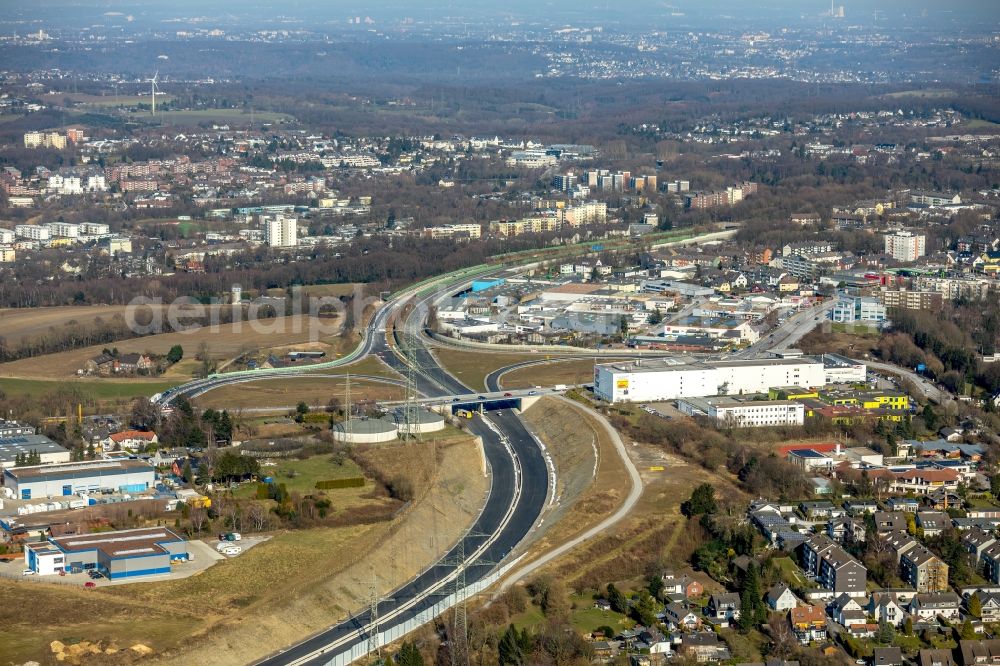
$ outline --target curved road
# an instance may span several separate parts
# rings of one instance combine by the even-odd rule
[[[471,530],[441,560],[392,593],[391,597],[376,604],[378,623],[374,622],[368,609],[276,654],[257,663],[269,666],[295,666],[346,663],[367,653],[367,648],[379,639],[372,636],[410,621],[425,622],[434,608],[457,588],[457,579],[467,586],[490,575],[532,531],[549,497],[549,470],[542,452],[512,409],[501,409],[477,416],[467,424],[470,431],[482,439],[484,455],[491,472],[491,485],[486,504]],[[306,368],[311,371],[340,367],[373,354],[405,376],[413,375],[416,391],[428,397],[470,393],[470,389],[446,372],[426,346],[423,334],[429,304],[444,295],[465,289],[474,278],[498,272],[497,267],[460,272],[429,282],[439,288],[428,296],[427,282],[408,289],[378,309],[365,328],[359,346],[346,357]],[[195,396],[222,385],[297,374],[298,368],[214,376],[171,389],[152,399],[164,407],[180,396]],[[391,318],[415,295],[418,306],[393,330],[396,346],[390,347],[385,335]],[[632,494],[641,493],[641,486],[634,478]]]
[[[628,455],[623,442],[619,434],[601,414],[592,414],[599,422],[612,441],[629,474],[631,485],[630,491],[624,502],[615,513],[583,533],[564,543],[514,572],[503,580],[499,590],[503,591],[516,582],[526,577],[572,549],[598,535],[605,533],[607,529],[626,517],[641,497],[643,490],[640,474]],[[576,406],[575,402],[563,396],[556,396],[561,400]]]
[[[514,412],[508,409],[477,416],[466,424],[471,432],[482,439],[485,458],[491,473],[491,486],[487,501],[471,530],[440,560],[377,604],[377,624],[367,609],[258,663],[267,666],[316,666],[336,661],[346,663],[351,655],[365,654],[373,635],[424,617],[456,590],[458,579],[469,585],[490,575],[531,532],[549,496],[549,472],[542,452]],[[345,359],[304,367],[303,372],[338,367],[373,354],[405,377],[411,365],[417,392],[429,397],[473,392],[442,369],[419,335],[409,335],[403,330],[395,330],[397,347],[389,346],[385,333],[393,315],[400,312],[406,299],[401,298],[382,305],[365,328],[360,346]],[[195,397],[220,386],[296,374],[285,370],[219,375],[195,381],[154,396],[154,401],[165,407],[180,396]],[[444,292],[459,289],[472,278],[464,275],[461,280],[419,301],[411,314],[402,323],[402,329],[420,330],[424,324],[427,303]],[[404,343],[405,358],[399,351],[399,343]]]

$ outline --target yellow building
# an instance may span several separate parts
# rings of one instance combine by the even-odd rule
[[[976,262],[982,271],[988,275],[1000,275],[1000,252],[985,252]]]
[[[802,387],[794,386],[785,386],[769,389],[769,400],[791,400],[814,399],[818,399],[819,395],[818,391]]]

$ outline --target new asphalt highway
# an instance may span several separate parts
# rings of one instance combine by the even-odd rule
[[[491,479],[490,492],[478,518],[465,537],[432,566],[377,603],[377,625],[369,608],[311,637],[256,663],[268,666],[319,666],[347,654],[362,652],[372,643],[372,634],[399,626],[420,616],[456,591],[456,579],[467,586],[489,575],[531,532],[547,501],[549,490],[549,469],[541,451],[512,408],[515,400],[498,400],[487,405],[487,410],[466,423],[469,430],[481,439]],[[349,356],[352,362],[373,354],[402,375],[413,377],[417,394],[429,397],[473,392],[446,372],[418,335],[406,334],[405,330],[419,331],[425,323],[427,298],[403,318],[399,300],[382,305],[365,328],[359,348]],[[186,384],[154,397],[157,403],[166,406],[181,396],[193,397],[220,386],[289,374],[260,371],[232,376],[220,375]],[[394,315],[402,319],[394,330],[395,345],[390,345],[385,334]],[[446,286],[450,290],[461,289],[466,281]]]

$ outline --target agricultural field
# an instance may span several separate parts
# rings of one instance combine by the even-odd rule
[[[180,126],[192,126],[204,122],[210,122],[229,123],[243,125],[269,123],[295,123],[295,118],[289,114],[255,111],[251,114],[250,110],[238,109],[196,109],[194,110],[185,110],[157,111],[155,116],[144,110],[134,111],[128,114],[129,120],[136,120],[156,124]]]
[[[150,105],[152,98],[148,93],[133,95],[122,94],[118,95],[94,95],[83,93],[60,92],[53,94],[44,95],[42,98],[51,104],[62,105],[67,101],[77,104],[91,107],[112,108],[118,107],[125,108],[134,108],[141,104]],[[157,92],[156,99],[158,104],[174,101],[174,96]]]
[[[300,315],[260,321],[254,327],[247,322],[219,325],[216,330],[209,326],[178,333],[166,333],[93,346],[0,364],[0,377],[12,377],[34,379],[63,379],[74,376],[87,360],[101,353],[104,348],[116,347],[120,353],[151,353],[163,355],[174,345],[182,345],[186,358],[192,357],[202,342],[208,345],[209,355],[216,360],[227,359],[245,350],[281,348],[310,342],[320,332],[329,331],[336,325],[330,320]],[[28,324],[22,324],[22,329],[28,329]]]
[[[39,308],[0,309],[0,336],[8,348],[16,349],[25,339],[36,338],[73,326],[91,327],[99,319],[107,322],[118,316],[124,316],[129,307],[122,305],[113,306],[70,306]]]

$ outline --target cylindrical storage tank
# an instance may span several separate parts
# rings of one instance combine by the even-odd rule
[[[409,429],[409,434],[423,434],[443,430],[446,424],[444,416],[435,412],[422,408],[414,410],[411,424],[407,422],[406,413],[404,409],[398,409],[393,412],[393,419],[395,420],[398,431],[401,435],[406,435]]]
[[[335,441],[354,444],[384,443],[398,439],[398,432],[395,422],[387,419],[370,419],[352,418],[348,422],[336,424],[332,432]]]

